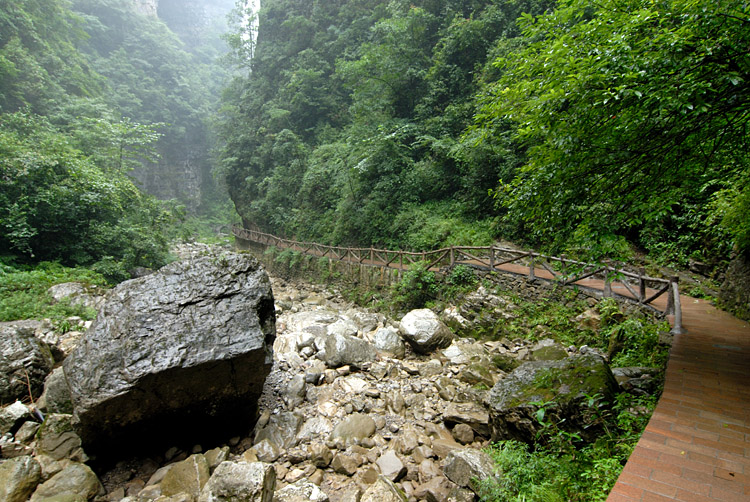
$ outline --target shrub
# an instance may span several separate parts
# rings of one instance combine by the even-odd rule
[[[393,300],[396,305],[403,308],[409,309],[424,308],[429,301],[436,299],[439,290],[437,280],[435,275],[432,271],[428,270],[426,262],[420,262],[412,265],[399,282],[394,285],[393,290]]]

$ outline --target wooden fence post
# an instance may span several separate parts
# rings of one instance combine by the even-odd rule
[[[605,276],[604,284],[603,297],[613,297],[612,293],[611,282],[609,271],[608,270]]]
[[[639,270],[639,303],[643,303],[646,298],[646,284],[644,279],[645,273],[645,268],[641,267]]]
[[[451,269],[454,267],[455,263],[455,255],[454,248],[452,245],[450,248],[450,267]]]
[[[529,280],[535,280],[534,260],[534,256],[532,252],[529,268],[529,277],[528,275]]]
[[[673,315],[675,312],[675,300],[674,289],[671,284],[677,280],[677,277],[672,277],[668,286],[667,297],[667,304],[664,312],[666,316],[667,315]]]
[[[495,267],[494,262],[495,264],[494,255],[494,246],[490,246],[490,268],[493,272],[495,269]]]
[[[682,318],[681,301],[679,291],[679,277],[673,277],[670,286],[673,299],[674,313],[674,323],[671,332],[673,334],[681,334],[687,331],[683,329],[682,322]]]

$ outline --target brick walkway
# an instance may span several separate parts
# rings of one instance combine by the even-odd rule
[[[613,502],[656,501],[750,502],[750,326],[702,301],[682,296],[684,326],[689,331],[675,337],[667,369],[664,391],[648,425],[607,500]]]

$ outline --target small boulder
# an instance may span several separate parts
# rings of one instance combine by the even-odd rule
[[[364,364],[373,362],[376,357],[376,352],[374,347],[364,340],[351,336],[340,334],[333,334],[327,336],[325,340],[325,351],[324,360],[327,366],[331,368],[337,368],[343,366],[351,366],[357,368],[361,368]]]
[[[74,430],[72,424],[72,416],[64,414],[51,414],[47,416],[38,433],[37,450],[39,454],[46,455],[56,460],[70,459],[79,462],[84,462],[89,459],[83,450],[81,439]]]
[[[172,496],[184,493],[188,495],[192,502],[197,499],[209,478],[209,467],[205,456],[201,454],[194,454],[185,460],[174,464],[166,473],[161,483],[161,491],[164,496]]]
[[[377,330],[373,337],[373,342],[377,351],[394,357],[400,359],[405,356],[405,342],[396,329],[391,327],[385,327]]]
[[[73,414],[73,406],[70,391],[65,378],[63,367],[57,367],[47,377],[44,384],[44,390],[37,402],[37,407],[46,413],[69,414]]]
[[[375,483],[369,486],[365,492],[362,495],[360,502],[407,502],[407,498],[403,492],[391,481],[384,476],[380,476]]]
[[[536,361],[555,360],[559,360],[567,358],[568,354],[563,346],[551,339],[544,339],[536,343],[531,349],[531,359]]]
[[[0,409],[0,435],[7,433],[15,434],[15,433],[25,421],[31,418],[31,415],[28,408],[18,400],[12,404]]]
[[[273,498],[273,502],[328,502],[329,498],[318,486],[306,480],[300,480],[275,492]]]
[[[379,457],[376,463],[380,469],[382,475],[389,480],[395,482],[399,481],[407,473],[407,469],[404,464],[394,451],[389,449]]]
[[[77,497],[87,500],[91,500],[99,494],[103,494],[104,490],[99,480],[92,470],[84,464],[78,463],[71,463],[38,487],[34,492],[29,502],[47,502],[48,499],[61,500],[54,497],[68,497],[68,500],[73,500]]]
[[[558,361],[535,361],[524,363],[494,386],[490,394],[490,417],[493,441],[504,439],[515,439],[529,443],[534,442],[543,426],[536,417],[539,403],[548,403],[545,407],[545,421],[551,421],[566,431],[578,433],[585,440],[592,440],[601,432],[594,417],[596,410],[588,407],[588,396],[598,396],[605,402],[612,402],[618,386],[610,369],[602,357],[589,353],[569,357]]]
[[[416,309],[406,314],[402,319],[400,323],[400,330],[407,342],[409,342],[415,352],[422,354],[427,354],[439,349],[447,348],[453,340],[453,334],[449,328],[441,321],[435,313],[428,309]]]
[[[428,481],[417,486],[414,491],[414,496],[420,500],[424,500],[427,502],[440,502],[447,501],[450,493],[454,486],[449,480],[442,476],[437,476],[432,478]]]
[[[46,292],[57,302],[67,299],[71,305],[81,305],[91,308],[98,309],[102,306],[104,299],[103,291],[95,286],[90,286],[77,282],[70,282],[53,285]]]
[[[54,363],[52,354],[48,346],[35,337],[35,333],[42,323],[35,321],[0,322],[0,402],[11,402],[21,399],[28,399],[30,391],[35,400],[42,392],[45,378],[51,370]]]
[[[484,405],[474,402],[467,402],[463,403],[450,403],[445,409],[443,413],[443,420],[449,426],[456,424],[465,424],[471,427],[479,436],[488,437],[490,434],[490,415],[487,409]]]
[[[376,425],[374,420],[370,416],[358,413],[354,413],[343,420],[335,426],[331,434],[331,440],[341,439],[346,445],[354,440],[361,440],[370,437],[375,433]]]
[[[468,488],[478,494],[479,489],[479,481],[495,476],[495,466],[494,462],[490,456],[482,451],[469,448],[455,450],[449,453],[445,460],[443,471],[447,478],[460,487]]]
[[[356,454],[350,454],[339,452],[335,454],[331,463],[331,467],[336,473],[348,476],[351,476],[355,474],[362,463],[362,458]]]
[[[30,456],[23,456],[3,461],[0,465],[0,500],[4,502],[26,502],[41,480],[41,468],[38,462]]]
[[[238,463],[226,461],[218,466],[201,492],[199,502],[272,502],[276,481],[276,471],[272,465],[259,462],[247,463]]]

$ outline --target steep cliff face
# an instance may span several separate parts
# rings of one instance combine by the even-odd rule
[[[157,16],[158,5],[159,1],[157,0],[133,0],[136,10],[144,15]]]

